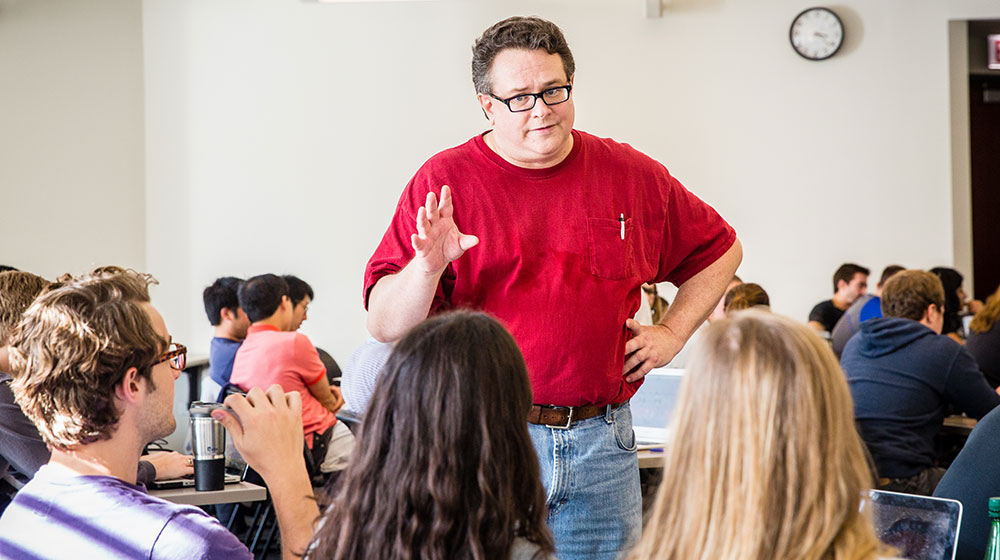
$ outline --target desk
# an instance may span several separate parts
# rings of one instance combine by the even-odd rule
[[[148,494],[171,502],[198,506],[240,502],[262,501],[268,497],[266,488],[247,482],[226,485],[224,489],[219,491],[210,491],[200,492],[191,487],[162,490],[150,490]]]
[[[651,451],[647,449],[643,449],[638,451],[637,450],[638,463],[639,469],[654,468],[658,468],[663,466],[664,458],[664,454],[662,451],[658,452]]]
[[[976,419],[960,415],[951,415],[946,417],[943,422],[943,431],[960,434],[969,435],[978,423]]]

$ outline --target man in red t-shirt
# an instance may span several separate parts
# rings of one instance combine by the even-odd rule
[[[481,108],[492,126],[488,131],[427,161],[404,189],[393,219],[366,269],[364,293],[370,333],[383,342],[394,341],[433,312],[453,307],[470,307],[491,312],[511,331],[525,355],[536,405],[527,419],[549,496],[549,524],[555,536],[558,558],[614,558],[637,538],[641,521],[638,470],[628,402],[649,370],[667,364],[720,299],[743,254],[733,229],[710,207],[685,189],[662,165],[629,146],[573,129],[574,59],[559,28],[544,19],[515,17],[498,23],[486,31],[473,47],[473,78]],[[678,284],[677,297],[658,325],[642,326],[631,318],[638,309],[642,282]],[[640,89],[644,101],[652,102],[656,93]]]
[[[272,274],[265,274],[250,279],[240,286],[238,294],[240,305],[252,322],[248,330],[246,338],[236,354],[230,382],[245,391],[255,387],[265,388],[276,383],[286,392],[296,391],[302,395],[302,418],[306,444],[313,451],[316,462],[322,472],[332,472],[344,469],[354,445],[354,437],[347,427],[337,421],[334,414],[344,404],[339,389],[329,384],[324,366],[315,348],[306,336],[297,332],[287,332],[292,326],[294,311],[288,295],[288,283],[282,278]]]

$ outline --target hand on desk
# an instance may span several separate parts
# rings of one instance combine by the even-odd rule
[[[189,475],[193,475],[193,465],[191,456],[182,454],[175,451],[169,452],[154,452],[144,456],[140,457],[140,459],[151,463],[155,469],[155,480],[165,480],[183,477]]]
[[[626,326],[633,334],[632,338],[625,344],[625,361],[623,371],[626,381],[631,383],[640,380],[653,368],[666,365],[683,347],[685,340],[678,336],[668,327],[662,324],[650,326],[642,325],[633,319],[627,319]]]

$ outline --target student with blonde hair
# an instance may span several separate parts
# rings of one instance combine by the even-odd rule
[[[969,326],[969,335],[966,342],[966,349],[976,360],[979,368],[990,385],[996,389],[1000,384],[1000,326],[996,326],[1000,318],[1000,285],[988,299],[980,311],[976,313]]]
[[[787,318],[756,310],[749,310],[710,325],[692,356],[670,425],[673,438],[665,450],[664,479],[642,538],[628,558],[693,560],[702,559],[875,559],[884,553],[869,519],[859,511],[861,496],[872,484],[861,441],[854,428],[851,398],[845,379],[827,344],[806,327]]]

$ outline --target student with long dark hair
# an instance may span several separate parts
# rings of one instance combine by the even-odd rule
[[[540,480],[540,470],[525,422],[533,400],[523,357],[510,333],[486,314],[462,311],[438,315],[419,324],[397,343],[374,390],[352,461],[341,477],[338,492],[320,525],[307,557],[329,559],[378,558],[382,560],[421,559],[463,559],[550,558],[555,546],[546,523],[545,493]]]

